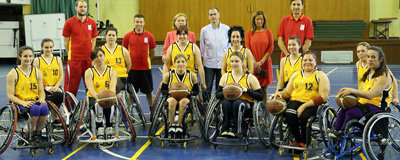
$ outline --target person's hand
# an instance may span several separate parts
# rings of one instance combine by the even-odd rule
[[[261,68],[260,69],[261,65],[261,62],[256,62],[254,63],[254,67],[257,71],[257,69],[260,70]]]
[[[24,107],[31,108],[35,103],[35,101],[24,101],[24,103],[22,104]]]
[[[46,104],[46,102],[43,98],[43,100],[38,100],[38,102],[42,104]]]
[[[343,97],[343,96],[355,93],[356,90],[352,88],[343,88],[339,90],[337,94],[339,97]]]
[[[397,106],[398,104],[399,106],[399,100],[397,98],[393,98],[392,100],[392,104]]]
[[[297,110],[297,116],[300,117],[302,113],[303,113],[306,108],[306,107],[303,106],[305,105],[301,105]]]
[[[207,84],[203,83],[201,85],[203,91],[207,90],[206,89],[206,85]]]

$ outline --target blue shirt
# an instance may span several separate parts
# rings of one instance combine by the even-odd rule
[[[228,42],[228,30],[230,29],[227,25],[220,23],[218,27],[214,29],[211,24],[209,24],[201,29],[200,36],[200,49],[203,59],[203,65],[208,68],[214,68],[221,69],[222,65],[222,61],[225,50],[229,49],[230,48],[230,44]]]

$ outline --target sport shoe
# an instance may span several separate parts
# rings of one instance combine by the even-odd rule
[[[339,138],[343,136],[343,131],[332,130],[328,130],[328,136],[335,138]]]
[[[176,125],[175,132],[176,136],[175,134],[175,138],[179,138],[178,139],[183,137],[183,127],[180,123],[179,125]]]
[[[169,124],[168,129],[168,133],[172,139],[172,137],[174,137],[176,130],[175,132],[175,128],[174,124]]]
[[[228,136],[228,132],[227,131],[223,131],[221,134],[221,136]]]
[[[103,140],[104,138],[104,127],[99,127],[97,131],[97,139]]]
[[[111,139],[112,137],[113,132],[113,128],[111,127],[106,127],[105,133],[106,135],[106,139]]]

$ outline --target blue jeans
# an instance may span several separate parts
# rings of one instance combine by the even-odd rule
[[[214,76],[215,78],[215,90],[216,90],[219,84],[219,81],[221,77],[221,69],[213,68],[208,68],[204,66],[205,75],[205,79],[207,88],[206,87],[206,92],[209,98],[210,96],[211,98],[212,87],[213,89]]]

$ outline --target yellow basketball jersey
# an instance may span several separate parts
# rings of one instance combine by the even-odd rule
[[[226,84],[234,82],[234,83],[238,83],[243,87],[247,88],[248,89],[253,89],[250,87],[249,80],[249,74],[244,74],[239,80],[235,80],[233,77],[231,70],[230,73],[229,71],[227,76],[226,83]],[[245,93],[238,99],[243,100],[245,100],[250,102],[254,102],[254,100],[249,94]]]
[[[53,57],[50,62],[47,62],[41,55],[39,58],[38,56],[39,64],[39,70],[42,72],[43,76],[43,82],[45,85],[46,86],[53,86],[56,84],[60,77],[60,73],[58,61],[57,58],[59,57],[53,56]]]
[[[358,82],[357,80],[358,84],[358,88],[360,88],[361,82],[361,80],[363,76],[367,71],[368,70],[368,66],[363,66],[360,60],[357,62],[356,68],[357,66],[357,70]]]
[[[232,48],[229,48],[228,51],[228,53],[226,57],[226,62],[227,66],[226,70],[227,72],[232,71],[232,69],[230,65],[230,57],[233,51],[232,52]],[[247,61],[247,57],[245,53],[246,53],[246,48],[244,47],[243,46],[240,50],[240,51],[242,54],[244,58],[244,62],[243,62],[245,65],[248,70]]]
[[[186,69],[192,72],[197,73],[197,71],[195,67],[194,50],[193,43],[191,42],[189,42],[185,48],[180,48],[177,43],[178,42],[176,42],[172,44],[172,50],[171,59],[172,63],[171,70],[177,69],[176,68],[174,65],[174,58],[177,54],[181,54],[180,53],[185,55],[187,60],[187,65]]]
[[[36,101],[38,98],[39,88],[38,90],[39,85],[43,85],[42,84],[38,84],[38,76],[36,67],[32,67],[31,72],[26,74],[18,67],[15,67],[14,69],[16,73],[16,77],[15,96],[22,100],[27,101]]]
[[[392,82],[390,86],[390,87],[387,88],[383,90],[383,91],[379,96],[375,97],[370,100],[365,98],[359,98],[359,102],[362,104],[372,104],[378,107],[385,107],[385,108],[389,106],[388,104],[390,103],[392,98],[391,93],[393,82]],[[363,84],[360,89],[363,91],[369,91],[372,87],[376,81],[376,78],[370,78],[373,76],[368,76],[364,83]]]
[[[182,82],[188,86],[190,91],[191,90],[192,90],[193,85],[192,82],[192,76],[191,71],[187,70],[186,71],[184,74],[182,79],[180,79],[176,71],[177,70],[173,70],[169,71],[169,86],[170,86],[175,83],[178,82]]]
[[[93,66],[89,68],[92,74],[92,78],[94,87],[94,91],[95,89],[96,93],[98,93],[103,90],[108,89],[109,89],[110,85],[110,83],[112,75],[112,68],[109,66],[107,66],[103,73],[99,73],[95,67]],[[87,96],[90,97],[92,97],[93,96],[89,93],[91,92],[87,92]]]
[[[310,100],[319,96],[318,92],[319,88],[318,71],[316,70],[310,75],[306,77],[305,78],[304,74],[302,69],[301,72],[297,74],[295,78],[294,77],[293,85],[294,89],[291,95],[290,101],[291,100],[302,102],[304,103]]]
[[[285,83],[289,81],[290,77],[297,71],[300,71],[302,68],[302,58],[301,56],[299,57],[298,58],[294,63],[293,65],[290,60],[290,55],[288,56],[286,56],[284,66],[284,81]]]
[[[109,66],[110,66],[116,71],[117,75],[117,77],[127,77],[128,75],[124,57],[123,48],[122,46],[118,45],[116,47],[113,51],[109,50],[105,45],[103,46],[102,47],[103,51],[105,51],[105,63]]]

